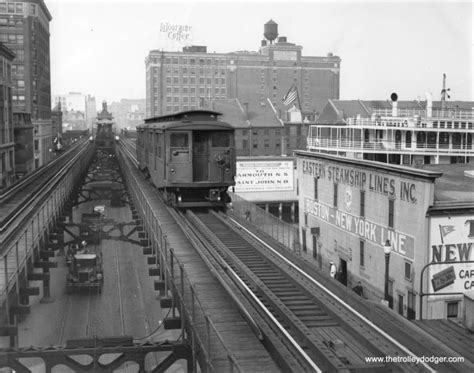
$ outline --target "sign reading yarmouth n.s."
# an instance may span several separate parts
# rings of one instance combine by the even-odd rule
[[[386,240],[390,240],[392,248],[392,252],[413,260],[414,258],[414,251],[415,241],[413,237],[399,231],[391,229],[361,217],[340,210],[334,207],[309,198],[305,198],[304,211],[314,217],[349,233],[378,245],[385,246]]]
[[[245,161],[238,161],[236,164],[236,179],[235,192],[242,192],[265,191],[277,191],[294,190],[294,178],[293,174],[294,170],[294,165],[293,161],[253,161],[249,162]]]
[[[398,199],[415,204],[417,203],[417,195],[416,184],[407,180],[398,180],[387,174],[378,173],[346,166],[338,166],[324,161],[302,160],[302,174],[329,180],[339,184],[343,184],[376,193],[382,194],[394,199]]]
[[[474,263],[469,263],[474,261],[474,216],[464,215],[462,216],[434,216],[430,217],[429,257],[431,265],[428,268],[428,275],[430,288],[428,293],[435,293],[439,294],[448,293],[461,293],[470,290],[474,290]]]

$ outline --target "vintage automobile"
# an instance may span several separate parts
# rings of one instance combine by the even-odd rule
[[[104,280],[102,265],[102,254],[90,253],[80,253],[80,252],[73,255],[67,276],[66,292],[70,295],[74,290],[87,288],[96,290],[101,294]]]

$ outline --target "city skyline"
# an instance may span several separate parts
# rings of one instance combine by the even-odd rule
[[[263,26],[270,18],[279,24],[279,36],[286,36],[288,41],[303,46],[303,56],[325,56],[330,52],[341,58],[340,99],[389,99],[391,92],[397,92],[400,100],[425,100],[425,92],[432,92],[434,100],[439,100],[444,72],[447,76],[447,86],[450,90],[451,100],[473,101],[472,27],[473,11],[471,2],[454,3],[437,1],[376,3],[372,2],[276,2],[260,1],[255,3],[233,2],[218,3],[181,1],[173,4],[160,1],[122,2],[113,1],[89,2],[62,1],[46,1],[53,18],[51,25],[51,70],[53,95],[76,91],[95,96],[97,100],[118,101],[122,98],[145,98],[145,58],[151,49],[180,50],[186,44],[169,42],[160,31],[160,25],[168,23],[191,26],[191,38],[187,44],[206,45],[209,52],[226,53],[245,50],[257,52],[263,37]]]

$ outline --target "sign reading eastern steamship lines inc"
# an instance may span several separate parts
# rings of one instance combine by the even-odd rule
[[[293,174],[294,170],[294,165],[293,161],[253,161],[249,162],[236,162],[236,179],[235,192],[241,192],[264,191],[278,191],[293,190],[294,186],[294,178]]]
[[[334,182],[385,195],[391,198],[406,201],[415,204],[417,203],[417,195],[416,184],[406,180],[398,180],[390,176],[365,170],[358,170],[351,167],[341,166],[337,166],[327,162],[322,161],[302,160],[302,173],[316,177],[329,180]]]
[[[414,238],[399,231],[391,229],[361,217],[340,210],[334,207],[309,198],[305,198],[304,211],[310,215],[342,230],[383,247],[387,239],[390,240],[393,252],[412,260],[414,259]]]
[[[463,216],[432,216],[430,219],[430,250],[429,252],[431,265],[428,267],[429,275],[428,275],[430,287],[428,293],[435,293],[439,294],[448,293],[462,293],[470,290],[474,290],[474,263],[466,263],[474,260],[474,216],[465,215]]]

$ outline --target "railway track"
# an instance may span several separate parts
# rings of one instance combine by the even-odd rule
[[[383,323],[376,325],[365,317],[368,304],[364,303],[364,307],[351,307],[345,302],[343,289],[336,289],[336,295],[332,291],[332,286],[324,286],[327,281],[321,283],[303,271],[304,265],[296,266],[264,242],[266,240],[254,235],[232,218],[201,211],[189,212],[185,215],[174,211],[173,215],[178,219],[188,237],[195,235],[207,251],[206,255],[213,258],[212,273],[219,268],[228,274],[228,281],[234,283],[263,318],[265,325],[271,325],[269,329],[282,332],[280,339],[287,346],[295,344],[287,349],[299,361],[309,360],[301,366],[309,367],[306,371],[395,371],[412,372],[445,370],[450,371],[462,371],[459,367],[449,364],[432,367],[424,362],[414,363],[419,356],[442,356],[448,349],[428,338],[411,334],[402,323],[387,316],[387,326]],[[386,357],[384,356],[408,358],[401,363],[368,363],[364,357]],[[133,161],[134,149],[133,142],[127,141],[125,152]],[[257,335],[263,330],[259,325],[252,327]],[[242,314],[247,312],[241,309]],[[250,325],[253,321],[248,319]]]
[[[3,242],[7,241],[9,236],[13,235],[21,224],[27,217],[32,205],[38,200],[47,195],[49,192],[61,178],[64,172],[70,169],[75,164],[87,147],[87,141],[83,140],[76,143],[68,150],[56,159],[41,168],[8,188],[0,192],[0,204],[2,207],[0,210],[0,233]]]
[[[406,363],[402,365],[366,363],[365,357],[402,356],[412,354],[409,350],[389,339],[382,333],[366,323],[355,313],[324,290],[316,286],[292,266],[259,242],[257,238],[242,233],[241,228],[237,227],[235,222],[231,224],[224,218],[214,213],[188,212],[187,217],[195,232],[203,237],[214,256],[218,255],[241,279],[273,316],[283,329],[287,331],[303,350],[322,371],[347,371],[363,369],[379,370],[394,370],[410,372],[433,371],[427,364],[423,366]]]

